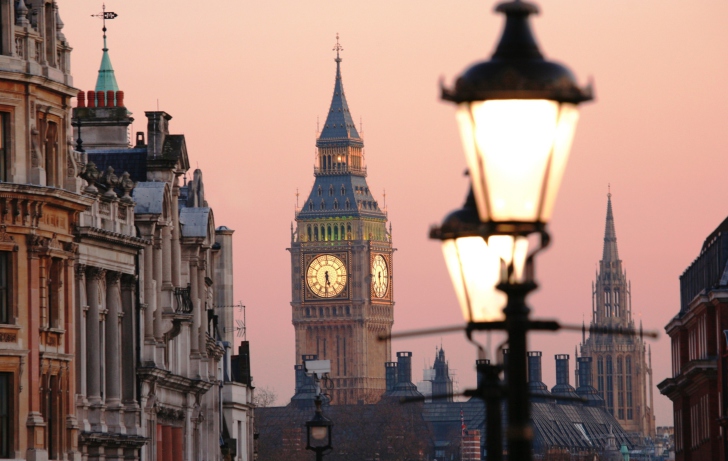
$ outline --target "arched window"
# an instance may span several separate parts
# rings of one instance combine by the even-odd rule
[[[349,223],[347,223],[347,240],[351,240],[352,238],[352,233],[351,224]]]
[[[327,228],[327,240],[330,241],[332,240],[332,230],[330,225],[328,225]]]
[[[334,201],[333,208],[336,210],[340,209],[339,208],[338,200],[336,198]]]
[[[318,226],[315,226],[314,229],[314,240],[317,241],[319,240],[319,235]]]
[[[350,202],[348,198],[345,203],[345,209],[348,210],[350,209]]]
[[[324,316],[324,312],[323,308],[320,307],[319,310],[319,317],[323,317]]]
[[[312,230],[310,225],[307,225],[307,229],[308,241],[311,241],[312,239]]]
[[[626,394],[627,420],[632,420],[634,415],[633,414],[633,405],[632,382],[632,363],[631,356],[627,355],[625,358],[625,382]]]
[[[330,185],[329,192],[329,196],[333,196],[334,194],[334,189],[333,185]]]
[[[339,229],[337,225],[335,225],[334,228],[334,240],[339,240]]]
[[[607,410],[614,416],[614,372],[612,356],[608,355],[606,358],[606,398],[605,398]]]
[[[325,209],[325,202],[322,198],[320,205],[320,209],[323,210]]]
[[[341,195],[344,196],[346,192],[345,186],[342,185],[341,188]]]
[[[322,190],[321,186],[319,186],[317,191],[318,195],[318,196],[322,196]]]
[[[312,201],[310,201],[309,204],[309,210],[312,211],[314,207],[314,205]]]
[[[617,356],[616,372],[617,404],[617,411],[618,419],[625,419],[625,407],[624,409],[625,402],[623,374],[624,370],[623,361],[623,356]]]
[[[340,233],[342,241],[344,238],[345,240],[345,228],[343,224],[340,227]]]

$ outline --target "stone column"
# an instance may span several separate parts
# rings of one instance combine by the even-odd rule
[[[194,358],[199,358],[199,335],[201,320],[201,304],[199,298],[198,271],[197,264],[197,260],[191,260],[189,264],[190,282],[191,293],[190,294],[191,300],[193,304],[193,320],[190,341],[191,356]]]
[[[149,236],[150,244],[145,246],[144,253],[144,299],[146,304],[146,308],[144,312],[144,338],[146,344],[154,341],[154,317],[157,305],[157,299],[155,287],[154,272],[154,254],[155,250],[153,240],[153,236]]]
[[[163,290],[171,290],[173,286],[172,281],[172,266],[173,262],[172,251],[172,230],[170,225],[162,228],[163,261],[164,262],[163,269]],[[176,213],[177,209],[172,211]]]
[[[157,343],[163,342],[162,320],[163,322],[162,313],[163,307],[160,286],[162,279],[163,268],[162,241],[161,236],[156,235],[154,243],[153,277],[156,282],[155,296],[156,300],[156,307],[154,311],[154,317],[153,332]]]
[[[75,316],[77,333],[76,340],[76,350],[80,353],[75,359],[77,386],[77,389],[82,398],[87,395],[86,369],[86,313],[88,308],[86,300],[86,279],[85,274],[86,270],[86,266],[80,264],[75,266],[76,272],[76,291],[77,289]]]
[[[172,270],[171,279],[173,286],[177,287],[181,287],[180,279],[181,257],[180,237],[179,210],[178,204],[179,196],[179,190],[178,177],[175,177],[174,181],[174,185],[172,189],[172,221],[171,250],[171,256],[172,260],[171,269]]]
[[[106,319],[106,338],[105,351],[106,361],[105,374],[106,392],[105,399],[107,407],[106,414],[106,422],[111,431],[124,433],[123,414],[123,407],[121,403],[121,351],[120,330],[121,296],[120,284],[121,272],[107,272],[106,299],[107,314]],[[133,337],[128,340],[133,341]]]
[[[207,357],[206,342],[207,323],[206,294],[206,286],[205,282],[207,263],[206,259],[204,259],[204,252],[200,252],[202,257],[198,261],[198,274],[197,278],[198,286],[198,293],[200,309],[201,324],[201,328],[199,328],[199,343],[198,345],[201,357]]]
[[[93,430],[107,431],[102,417],[103,409],[103,403],[101,397],[101,355],[100,332],[101,290],[100,283],[105,277],[105,270],[95,267],[89,267],[86,274],[87,278],[87,299],[89,306],[87,317],[86,339],[87,369],[87,390],[91,411],[89,418]]]

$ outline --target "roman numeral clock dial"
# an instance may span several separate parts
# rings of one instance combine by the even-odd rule
[[[376,255],[372,262],[372,288],[374,296],[378,298],[384,298],[388,289],[388,270],[386,261],[382,255]]]
[[[346,285],[347,279],[347,274],[346,267],[343,261],[337,257],[332,255],[325,254],[318,256],[312,260],[308,267],[306,277],[307,283],[309,288],[316,296],[324,298],[330,298],[336,296],[342,292]]]

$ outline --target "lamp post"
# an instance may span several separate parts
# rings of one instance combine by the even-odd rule
[[[530,30],[529,15],[538,13],[538,7],[532,3],[516,0],[498,4],[496,11],[506,16],[505,28],[491,60],[474,64],[460,76],[452,89],[442,88],[442,98],[457,104],[457,118],[471,180],[471,191],[463,208],[450,214],[440,227],[431,229],[431,238],[442,240],[445,258],[468,328],[468,337],[475,330],[502,327],[507,331],[509,348],[507,399],[508,424],[506,434],[509,460],[532,460],[532,435],[527,378],[527,331],[532,328],[525,297],[537,287],[533,275],[533,256],[547,245],[549,240],[546,230],[568,157],[578,117],[578,104],[592,99],[591,87],[579,88],[571,72],[564,66],[544,59]],[[541,234],[541,246],[528,254],[528,235]]]
[[[316,410],[313,418],[306,422],[307,434],[307,444],[306,449],[316,452],[316,461],[321,461],[324,455],[332,450],[332,432],[333,422],[322,414],[322,404],[320,395],[317,395],[315,400]]]

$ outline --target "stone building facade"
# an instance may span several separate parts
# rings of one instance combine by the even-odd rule
[[[237,460],[252,460],[252,443],[231,438],[222,413],[233,345],[219,332],[230,331],[232,315],[213,306],[219,291],[232,291],[232,230],[215,228],[213,212],[205,200],[201,172],[196,171],[188,184],[179,185],[189,166],[184,136],[168,133],[169,114],[149,111],[148,133],[141,133],[135,146],[130,146],[127,130],[132,118],[117,87],[105,42],[100,75],[95,91],[77,93],[70,72],[70,47],[65,38],[57,4],[54,0],[0,0],[0,459],[58,460],[171,459],[219,460],[228,455]],[[240,433],[252,436],[252,388],[250,379],[236,386],[234,422],[247,425]],[[78,106],[71,112],[72,98],[78,96]]]
[[[657,385],[660,392],[672,400],[673,406],[675,459],[679,461],[698,460],[723,460],[728,452],[728,439],[726,434],[728,407],[725,396],[728,389],[728,268],[728,217],[706,238],[698,256],[680,277],[680,310],[665,327],[671,341],[672,357],[672,374]]]
[[[604,403],[606,410],[616,418],[625,431],[654,438],[655,434],[651,356],[643,340],[641,323],[637,334],[632,314],[630,285],[618,254],[616,234],[610,193],[608,199],[603,254],[592,290],[593,295],[592,314],[588,337],[584,328],[580,349],[581,357],[590,357],[595,386]],[[599,328],[621,329],[629,334],[621,335],[599,332]],[[579,361],[581,367],[588,362]]]
[[[296,338],[295,355],[297,364],[301,365],[302,356],[310,354],[331,362],[331,379],[334,387],[330,392],[333,404],[371,403],[379,399],[385,390],[384,364],[392,357],[390,341],[378,341],[379,335],[390,333],[393,322],[393,253],[391,231],[387,229],[387,216],[373,196],[367,184],[363,150],[364,144],[351,116],[344,92],[341,74],[341,61],[337,44],[336,72],[334,92],[326,121],[316,142],[317,154],[314,172],[315,180],[308,198],[296,215],[296,228],[292,229],[291,248],[292,317]]]

